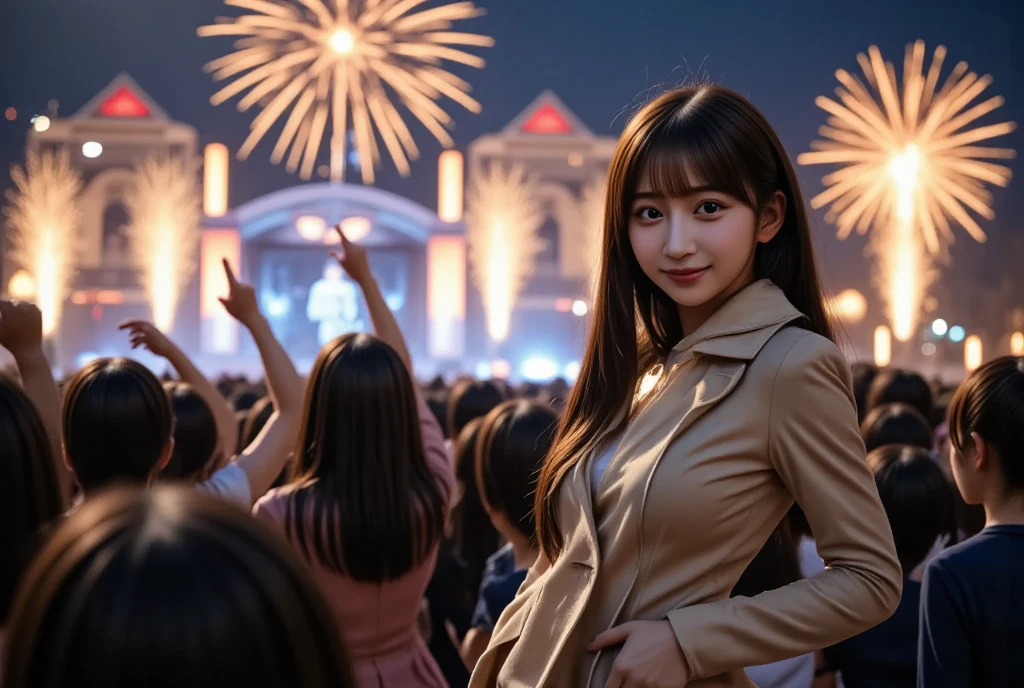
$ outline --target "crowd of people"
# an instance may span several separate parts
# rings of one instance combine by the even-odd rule
[[[43,353],[41,315],[34,305],[0,299],[0,345],[14,357],[16,370],[0,376],[0,487],[6,527],[0,542],[0,650],[5,688],[111,685],[352,687],[562,685],[569,674],[587,686],[745,685],[730,672],[739,671],[760,688],[1016,686],[1024,680],[1024,598],[1015,575],[1024,562],[1024,361],[1007,357],[990,361],[955,388],[932,384],[911,371],[854,366],[853,372],[801,328],[799,316],[768,280],[749,281],[703,323],[676,322],[676,333],[644,320],[659,356],[646,360],[620,342],[592,340],[579,384],[519,385],[470,379],[416,383],[405,339],[372,276],[365,249],[342,237],[336,259],[364,296],[375,334],[347,334],[325,345],[304,380],[261,314],[254,290],[225,266],[225,309],[249,331],[262,357],[265,382],[206,378],[173,341],[147,321],[124,322],[126,342],[166,359],[177,375],[162,381],[131,358],[97,359],[58,384]],[[677,126],[678,112],[718,96],[739,112],[744,100],[715,93],[677,93],[638,116],[641,127]],[[769,382],[770,412],[763,409],[761,360],[778,340],[788,342],[771,375],[808,383],[808,394],[780,400]],[[713,360],[690,387],[639,372]],[[681,596],[650,571],[686,571],[699,582]],[[638,391],[625,417],[609,413],[608,396],[634,383]],[[782,226],[786,199],[769,193],[780,184],[769,178],[765,206]],[[683,460],[697,464],[699,490],[676,475]],[[811,300],[802,310],[827,334],[828,323]],[[579,589],[602,600],[596,607],[563,591]],[[568,638],[579,624],[602,631],[594,637]],[[633,582],[592,574],[620,567]],[[536,657],[537,643],[558,642],[550,657]],[[668,614],[632,592],[637,582]],[[657,430],[655,442],[633,424],[637,418]],[[721,536],[734,522],[754,536]],[[606,252],[603,281],[619,279]],[[696,206],[709,215],[725,203],[703,200]],[[686,451],[662,458],[684,433]],[[744,329],[721,314],[756,320]],[[652,225],[663,211],[636,214]],[[679,285],[699,273],[679,270]],[[597,310],[615,311],[606,294]]]

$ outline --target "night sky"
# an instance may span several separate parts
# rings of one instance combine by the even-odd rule
[[[806,149],[825,117],[813,98],[833,91],[837,67],[857,71],[856,54],[875,43],[901,72],[904,44],[922,37],[930,50],[940,42],[950,48],[943,77],[957,60],[966,60],[972,69],[995,77],[988,94],[1003,94],[1007,104],[984,122],[1011,120],[1024,124],[1024,4],[1016,0],[905,0],[832,2],[824,0],[477,0],[489,13],[459,28],[495,36],[496,48],[479,51],[488,61],[485,70],[454,69],[471,83],[484,112],[477,116],[446,103],[456,122],[453,138],[462,151],[478,135],[499,130],[543,90],[549,87],[598,134],[619,135],[625,114],[653,92],[693,74],[726,85],[748,96],[775,126],[792,158]],[[59,99],[61,115],[72,114],[123,70],[129,73],[173,117],[198,127],[201,144],[220,140],[236,151],[247,134],[251,113],[238,113],[231,104],[215,108],[207,102],[215,87],[200,67],[229,50],[231,38],[196,38],[195,29],[218,15],[239,13],[213,0],[0,0],[0,110],[14,105],[20,114],[15,123],[0,119],[0,160],[5,168],[22,160],[29,115],[44,110],[49,98]],[[1024,233],[1024,163],[1014,160],[1015,177],[1008,190],[994,189],[995,222],[982,223],[992,238],[984,251],[962,234],[953,259],[978,274],[947,269],[943,279],[983,279],[1021,267],[1008,259],[1009,235]],[[418,124],[412,126],[423,154],[403,180],[387,160],[377,184],[434,208],[436,203],[436,156],[440,148]],[[819,242],[832,286],[868,288],[869,268],[860,238],[840,244],[820,214],[816,215]],[[232,162],[231,205],[300,182],[268,161],[274,138],[264,140],[247,162]],[[801,181],[808,198],[819,190],[824,168],[800,168]],[[1020,130],[991,143],[1024,151],[1024,135]],[[0,185],[9,186],[9,175],[2,174]]]

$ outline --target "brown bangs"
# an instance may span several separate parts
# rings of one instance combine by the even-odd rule
[[[750,175],[750,166],[741,156],[742,146],[730,139],[722,126],[712,126],[697,110],[670,113],[662,122],[655,125],[648,142],[635,156],[630,174],[633,183],[627,205],[631,205],[641,183],[646,182],[654,193],[667,198],[678,198],[703,190],[713,190],[728,194],[755,209],[759,203],[754,196]]]

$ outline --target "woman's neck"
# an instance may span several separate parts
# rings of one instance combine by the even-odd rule
[[[530,568],[536,561],[538,550],[532,546],[528,538],[517,532],[508,537],[509,542],[512,548],[515,565],[517,570]]]
[[[986,518],[986,527],[998,525],[1024,525],[1024,495],[1018,492],[1007,497],[989,500],[984,503]]]

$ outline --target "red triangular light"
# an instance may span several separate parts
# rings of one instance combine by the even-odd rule
[[[573,128],[562,114],[552,104],[548,103],[538,108],[522,127],[522,132],[537,134],[565,134],[573,132]]]
[[[97,112],[100,116],[109,117],[132,118],[145,118],[151,115],[150,110],[141,99],[126,86],[122,86],[98,108]]]

